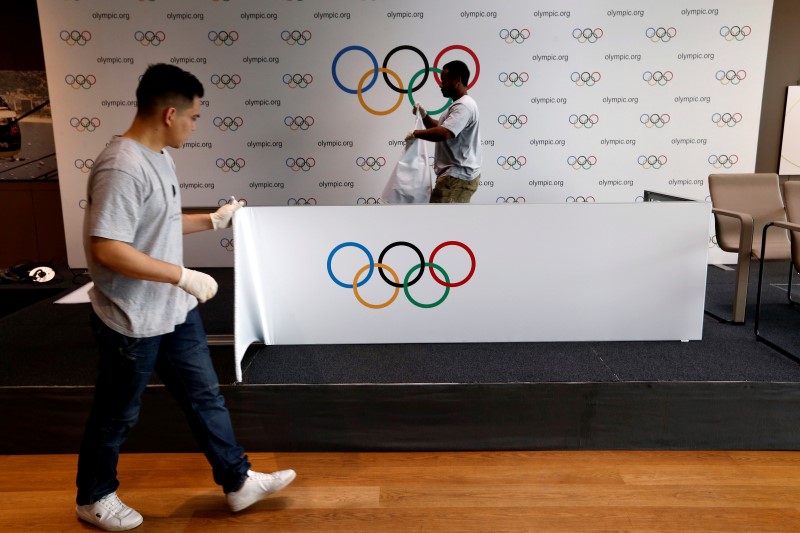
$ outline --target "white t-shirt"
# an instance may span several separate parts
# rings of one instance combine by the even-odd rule
[[[436,143],[435,153],[434,168],[437,177],[445,175],[465,180],[475,179],[480,173],[480,169],[482,162],[482,156],[479,123],[479,112],[477,104],[471,96],[465,95],[454,102],[439,118],[439,125],[449,130],[454,134],[454,138]]]

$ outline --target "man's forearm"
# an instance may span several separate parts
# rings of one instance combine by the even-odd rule
[[[423,130],[415,130],[414,135],[416,138],[433,142],[440,142],[445,141],[454,137],[451,131],[446,128],[439,126],[435,126],[435,127]]]
[[[209,230],[213,228],[212,220],[211,220],[210,214],[199,213],[201,214],[182,214],[182,231],[183,235],[197,232]]]
[[[156,259],[141,252],[124,242],[96,237],[91,237],[91,244],[92,257],[94,261],[119,274],[136,279],[175,284],[180,280],[182,271],[181,266]]]

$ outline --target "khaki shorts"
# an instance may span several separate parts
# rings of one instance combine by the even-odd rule
[[[431,195],[430,203],[469,203],[472,196],[478,188],[480,179],[480,175],[471,180],[465,180],[444,175],[436,179],[436,183]]]

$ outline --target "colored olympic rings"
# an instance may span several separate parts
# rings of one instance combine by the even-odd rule
[[[526,115],[498,115],[498,123],[507,129],[513,128],[518,129],[527,123],[528,119]]]
[[[471,89],[474,86],[478,79],[480,74],[480,63],[475,53],[468,47],[461,45],[452,45],[441,50],[434,60],[434,67],[438,66],[440,60],[444,54],[452,50],[461,50],[467,52],[472,58],[475,64],[475,71],[470,82],[467,86],[467,89]],[[434,78],[437,84],[441,86],[441,80],[435,70],[434,74]]]
[[[239,172],[245,165],[245,160],[242,158],[232,159],[234,158],[218,158],[215,163],[218,168],[225,172],[233,171],[234,172]]]
[[[748,26],[741,26],[743,27],[735,26],[730,27],[726,26],[722,26],[720,30],[720,34],[725,40],[730,41],[734,40],[741,41],[746,37],[750,35],[752,29]]]
[[[286,73],[282,79],[284,84],[288,85],[291,88],[304,88],[311,84],[313,80],[313,76],[310,74],[290,74]]]
[[[386,159],[383,157],[376,157],[358,157],[356,160],[356,165],[364,171],[367,171],[371,169],[374,171],[380,170],[386,163]]]
[[[91,39],[91,33],[88,31],[80,31],[76,30],[70,31],[64,30],[60,32],[60,36],[61,40],[71,46],[77,45],[82,46],[86,45]]]
[[[160,31],[154,32],[149,30],[147,31],[136,31],[134,35],[135,39],[139,43],[144,46],[159,46],[166,38],[164,31]]]
[[[594,43],[603,36],[603,30],[599,28],[595,28],[593,31],[591,28],[579,29],[581,28],[575,28],[572,33],[572,36],[581,43]]]
[[[588,129],[594,125],[599,122],[599,118],[596,114],[588,115],[585,114],[577,115],[574,114],[569,117],[569,121],[574,127],[579,128],[583,127]]]
[[[531,33],[529,29],[521,29],[523,30],[515,29],[502,29],[499,33],[499,37],[504,40],[508,44],[516,43],[521,44],[530,37]]]
[[[597,157],[592,155],[593,156],[568,156],[567,162],[573,169],[577,170],[581,169],[588,170],[597,163]]]
[[[447,102],[440,108],[435,110],[429,111],[428,110],[428,114],[437,115],[447,109],[452,103],[452,99],[448,98]],[[419,75],[423,73],[424,69],[419,71],[412,76],[410,84],[414,84],[413,83]],[[435,73],[441,73],[441,69],[435,67],[426,69],[425,75],[427,76],[427,70],[433,71]],[[411,105],[414,106],[415,102],[411,91],[409,88],[408,94]]]
[[[313,117],[309,116],[304,117],[300,116],[292,117],[288,116],[284,118],[284,124],[294,131],[301,130],[308,130],[314,123]]]
[[[242,81],[241,77],[237,74],[230,75],[226,74],[219,75],[214,73],[210,78],[211,83],[216,86],[220,89],[228,88],[233,90]]]
[[[588,73],[590,72],[573,72],[570,78],[572,82],[576,83],[576,85],[581,86],[585,85],[588,86],[592,86],[601,79],[600,73],[596,72]]]
[[[379,198],[370,197],[368,198],[360,197],[356,200],[357,205],[370,205],[383,204],[383,201]]]
[[[497,164],[505,170],[513,169],[514,170],[518,170],[526,164],[527,160],[525,156],[521,156],[517,157],[512,156],[504,157],[506,156],[501,156],[497,158]]]
[[[224,238],[220,240],[220,246],[226,250],[227,251],[233,251],[234,247],[234,242],[232,238]]]
[[[391,108],[381,111],[375,110],[369,107],[364,100],[362,92],[363,92],[362,87],[367,77],[374,73],[372,71],[367,71],[362,77],[360,81],[359,81],[357,93],[359,101],[364,109],[372,114],[380,116],[383,115],[387,115],[395,111],[402,104],[403,94],[399,94],[396,103]],[[392,75],[402,88],[402,81],[395,72],[385,68],[378,68],[379,72],[387,73]]]
[[[72,117],[70,120],[70,126],[74,128],[79,132],[87,131],[92,132],[100,126],[100,122],[99,118],[95,117],[90,118],[84,117],[79,118],[77,117]]]
[[[656,127],[657,128],[661,128],[667,124],[670,120],[670,115],[664,114],[658,115],[660,114],[644,114],[640,116],[640,122],[648,128]]]
[[[316,199],[312,198],[289,198],[287,201],[287,205],[317,205]]]
[[[306,30],[301,31],[297,30],[290,31],[284,30],[281,34],[281,39],[289,45],[292,46],[295,44],[302,45],[306,44],[310,40],[312,36],[310,31]]]
[[[224,45],[229,46],[233,45],[239,39],[239,35],[237,31],[229,31],[231,32],[221,31],[218,32],[214,31],[209,31],[208,36],[208,40],[212,42],[216,46],[220,46]]]
[[[711,155],[708,159],[708,163],[712,165],[715,169],[724,168],[729,169],[738,162],[738,156],[735,154],[731,154],[730,156],[726,155]]]
[[[243,125],[243,119],[240,117],[220,117],[218,116],[213,118],[213,125],[221,131],[235,131]]]
[[[737,124],[742,121],[742,114],[737,112],[738,113],[722,113],[724,114],[716,113],[712,114],[712,122],[716,124],[719,127],[725,127],[723,126],[733,127]]]
[[[664,42],[668,42],[677,35],[677,31],[674,27],[666,28],[661,27],[655,28],[650,27],[646,30],[645,34],[652,42],[656,42],[660,41]]]
[[[292,169],[294,171],[307,171],[315,166],[315,159],[310,157],[308,158],[287,158],[285,163],[287,167]]]
[[[384,59],[382,66],[386,70],[388,67],[388,62],[392,55],[401,50],[409,50],[414,52],[422,58],[423,64],[423,69],[420,71],[425,74],[417,87],[413,86],[413,79],[409,84],[408,92],[412,93],[422,88],[427,81],[429,73],[429,64],[427,58],[422,51],[415,47],[410,45],[402,45],[396,47],[389,52]],[[388,72],[384,71],[383,76],[385,83],[394,91],[401,94],[406,92],[402,87],[401,83],[399,88],[392,84],[388,76]]]
[[[94,160],[90,159],[85,160],[77,159],[74,162],[74,166],[82,172],[86,173],[90,172],[94,164]]]
[[[638,157],[637,161],[639,165],[646,169],[659,169],[667,163],[667,157],[663,155],[659,156],[653,155],[645,156],[643,155]]]
[[[720,70],[715,73],[715,78],[719,81],[724,85],[731,84],[736,85],[746,78],[747,73],[743,70],[734,71],[730,70],[726,71]]]
[[[498,76],[498,80],[506,86],[509,87],[513,86],[520,87],[529,80],[529,74],[526,72],[519,73],[515,72],[507,73],[502,71]]]
[[[524,197],[516,197],[518,198],[510,197],[499,197],[496,199],[496,203],[500,204],[501,203],[526,203],[526,201]]]
[[[575,197],[573,196],[569,196],[565,199],[567,203],[595,203],[595,198],[592,196],[579,196]]]
[[[657,71],[653,72],[645,71],[643,75],[643,80],[652,86],[657,85],[663,86],[673,79],[673,73],[670,71],[663,71],[665,72]]]
[[[69,85],[74,89],[79,89],[81,88],[89,90],[97,81],[95,76],[91,74],[87,75],[80,75],[82,74],[74,75],[69,74],[65,76],[65,82]]]

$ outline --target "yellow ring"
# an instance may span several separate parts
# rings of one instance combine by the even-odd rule
[[[404,95],[402,80],[400,78],[394,71],[384,68],[378,68],[379,72],[389,74],[394,77],[401,91],[401,92],[395,105],[386,111],[378,111],[374,110],[367,105],[363,98],[362,92],[362,88],[367,78],[375,73],[374,69],[366,72],[362,77],[358,85],[357,92],[358,98],[363,108],[370,113],[376,115],[386,115],[390,114],[400,107],[402,103]]]
[[[353,283],[353,291],[356,298],[362,305],[372,309],[380,309],[389,306],[397,297],[399,293],[399,287],[395,287],[394,293],[389,300],[382,304],[370,304],[360,297],[357,287],[360,275],[366,270],[370,268],[370,264],[367,264],[356,273]],[[386,269],[392,276],[394,278],[395,284],[399,284],[399,279],[395,271],[386,265],[381,263],[375,263],[374,266],[380,268]]]

